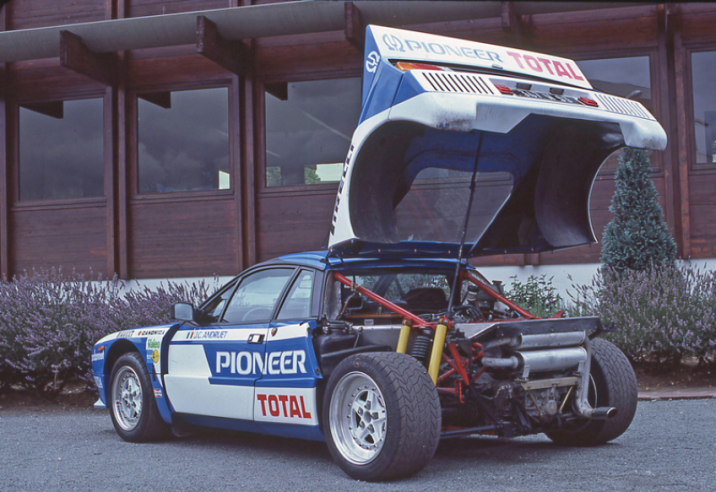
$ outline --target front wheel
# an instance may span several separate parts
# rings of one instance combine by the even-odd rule
[[[323,410],[324,429],[330,452],[341,468],[351,477],[362,480],[374,481],[398,478],[412,475],[425,467],[434,454],[438,444],[441,425],[441,411],[437,391],[425,368],[413,358],[404,354],[387,352],[357,354],[341,362],[332,374],[326,389]]]
[[[594,408],[601,407],[614,407],[618,410],[616,416],[607,420],[590,420],[578,430],[572,431],[561,430],[547,433],[547,437],[557,444],[571,446],[586,446],[603,444],[617,438],[625,432],[630,425],[636,413],[638,394],[637,382],[633,369],[624,354],[614,345],[606,340],[596,339],[591,341],[592,356],[590,374],[589,404]]]
[[[109,408],[113,424],[120,437],[126,441],[133,442],[143,442],[155,440],[165,436],[168,432],[169,427],[160,416],[154,396],[149,374],[139,353],[130,352],[121,356],[114,365],[110,379]]]

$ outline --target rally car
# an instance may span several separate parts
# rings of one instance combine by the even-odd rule
[[[627,360],[617,348],[597,336],[606,331],[597,317],[539,319],[504,297],[500,283],[490,283],[467,262],[469,258],[484,255],[551,251],[596,242],[589,218],[589,196],[598,168],[609,155],[623,146],[661,150],[667,145],[664,130],[640,103],[594,91],[573,60],[420,33],[370,26],[366,33],[362,113],[344,167],[325,250],[289,255],[249,268],[198,307],[180,303],[172,307],[175,324],[115,332],[95,344],[92,370],[100,393],[99,407],[107,407],[119,436],[131,442],[153,440],[171,432],[181,436],[203,426],[325,441],[342,470],[360,480],[382,480],[412,475],[428,464],[440,439],[479,434],[514,436],[543,433],[560,445],[602,444],[624,434],[634,417],[637,400],[636,378]]]

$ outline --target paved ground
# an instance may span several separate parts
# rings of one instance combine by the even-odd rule
[[[238,433],[214,432],[186,439],[139,445],[125,443],[117,437],[106,411],[49,409],[0,411],[0,490],[5,492],[113,490],[134,491],[165,490],[173,492],[226,490],[315,491],[329,490],[374,491],[460,490],[520,491],[711,491],[716,489],[716,399],[669,401],[641,401],[636,419],[627,433],[611,444],[594,448],[558,448],[541,435],[511,441],[497,438],[472,438],[443,442],[436,456],[424,471],[411,479],[378,485],[348,479],[333,462],[324,444]]]
[[[707,387],[695,388],[685,388],[639,391],[639,400],[666,400],[689,399],[695,399],[716,398],[716,388]]]

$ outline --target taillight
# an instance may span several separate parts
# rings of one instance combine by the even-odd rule
[[[414,70],[423,70],[444,71],[444,69],[438,66],[427,64],[418,63],[410,62],[404,62],[402,61],[395,64],[396,68],[403,71]]]
[[[510,88],[506,86],[502,85],[495,85],[495,88],[502,94],[508,95],[512,95],[513,94],[513,90]]]
[[[579,97],[578,100],[582,103],[588,106],[593,107],[597,107],[599,106],[597,102],[597,101],[584,97]]]

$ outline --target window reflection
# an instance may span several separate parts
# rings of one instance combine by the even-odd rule
[[[343,164],[360,114],[361,105],[360,78],[327,80],[288,83],[287,92],[281,94],[275,91],[266,91],[266,186],[309,184],[340,181]]]
[[[19,111],[19,176],[20,200],[60,199],[104,196],[103,123],[103,99],[93,99],[22,104]]]
[[[649,56],[632,57],[586,60],[578,61],[577,64],[595,89],[611,94],[631,99],[640,102],[653,114],[653,108]],[[606,159],[602,167],[602,172],[613,172],[617,169],[620,157],[624,151],[619,150]],[[649,155],[653,162],[653,152],[649,151]]]
[[[138,94],[138,169],[140,193],[160,193],[180,191],[230,189],[229,156],[228,88]]]
[[[713,89],[713,85],[716,75],[716,51],[693,53],[691,57],[692,73],[694,127],[696,164],[716,163],[716,94]]]

